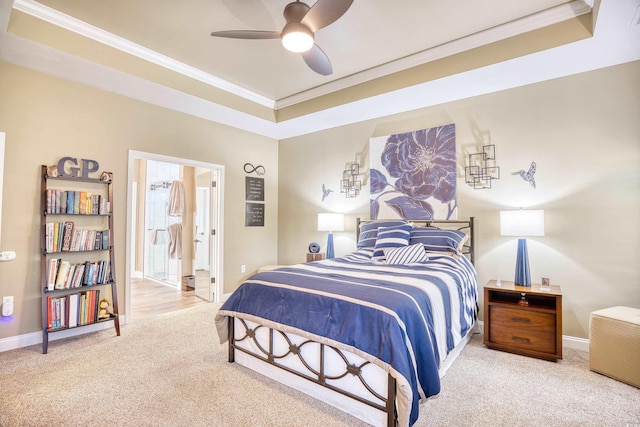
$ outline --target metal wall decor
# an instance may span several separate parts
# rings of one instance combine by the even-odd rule
[[[468,164],[465,168],[465,182],[475,189],[490,189],[492,186],[492,180],[496,179],[500,179],[500,167],[496,165],[495,145],[493,144],[483,146],[482,152],[469,154],[468,159]]]
[[[537,167],[535,162],[531,162],[531,164],[528,170],[529,171],[521,170],[514,172],[512,172],[511,175],[518,175],[527,182],[535,189],[536,187],[535,179],[534,177]]]
[[[245,173],[249,174],[254,172],[258,175],[260,176],[265,174],[266,170],[265,170],[264,166],[260,165],[254,166],[253,164],[246,162],[243,167],[245,172]]]
[[[322,184],[322,202],[324,202],[325,198],[327,198],[333,190],[326,188],[325,184]]]
[[[348,163],[345,170],[343,172],[343,177],[340,183],[340,189],[341,193],[344,193],[346,198],[354,198],[358,196],[361,189],[361,181],[359,178],[360,173],[359,170],[359,163],[355,162],[351,163]]]

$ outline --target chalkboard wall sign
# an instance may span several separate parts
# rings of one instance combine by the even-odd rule
[[[264,203],[246,203],[245,222],[245,226],[264,226]]]
[[[264,201],[264,178],[249,177],[245,177],[246,191],[246,200],[255,201]]]

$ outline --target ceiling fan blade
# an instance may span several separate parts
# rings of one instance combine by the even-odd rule
[[[247,30],[228,30],[226,31],[216,31],[211,33],[211,36],[218,37],[232,38],[241,39],[276,39],[281,37],[281,33],[276,31],[269,31]]]
[[[310,28],[312,32],[314,32],[334,22],[338,19],[349,9],[353,2],[353,0],[318,0],[311,8],[302,19],[301,23]]]
[[[307,51],[302,53],[303,58],[307,65],[314,71],[322,75],[328,76],[332,74],[332,67],[331,63],[329,59],[322,49],[315,43],[312,48]]]

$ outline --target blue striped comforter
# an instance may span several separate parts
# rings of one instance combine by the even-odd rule
[[[256,274],[243,283],[222,306],[216,317],[216,324],[221,343],[227,340],[227,316],[260,318],[283,325],[306,337],[323,337],[348,350],[356,349],[390,372],[397,379],[398,393],[396,401],[399,425],[412,425],[418,418],[420,401],[440,392],[439,366],[448,354],[463,338],[472,326],[477,316],[477,282],[474,268],[466,258],[457,259],[450,256],[430,254],[429,261],[420,264],[392,265],[371,260],[371,249],[361,249],[345,257],[291,266]]]

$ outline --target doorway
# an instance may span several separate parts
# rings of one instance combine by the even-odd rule
[[[143,262],[141,274],[143,279],[157,281],[174,288],[178,288],[181,284],[179,273],[181,269],[180,260],[176,250],[178,246],[172,242],[174,235],[169,231],[183,224],[183,212],[170,212],[169,206],[172,195],[177,194],[176,186],[182,185],[182,166],[174,163],[170,163],[153,160],[135,160],[141,163],[137,169],[145,172],[139,183],[144,184],[144,202],[143,209],[144,215]]]
[[[224,173],[223,166],[191,160],[135,151],[130,151],[128,167],[126,262],[126,315],[125,320],[153,315],[205,302],[219,301],[222,293],[222,253],[219,249],[222,243],[222,192]],[[177,201],[179,208],[175,211]]]

